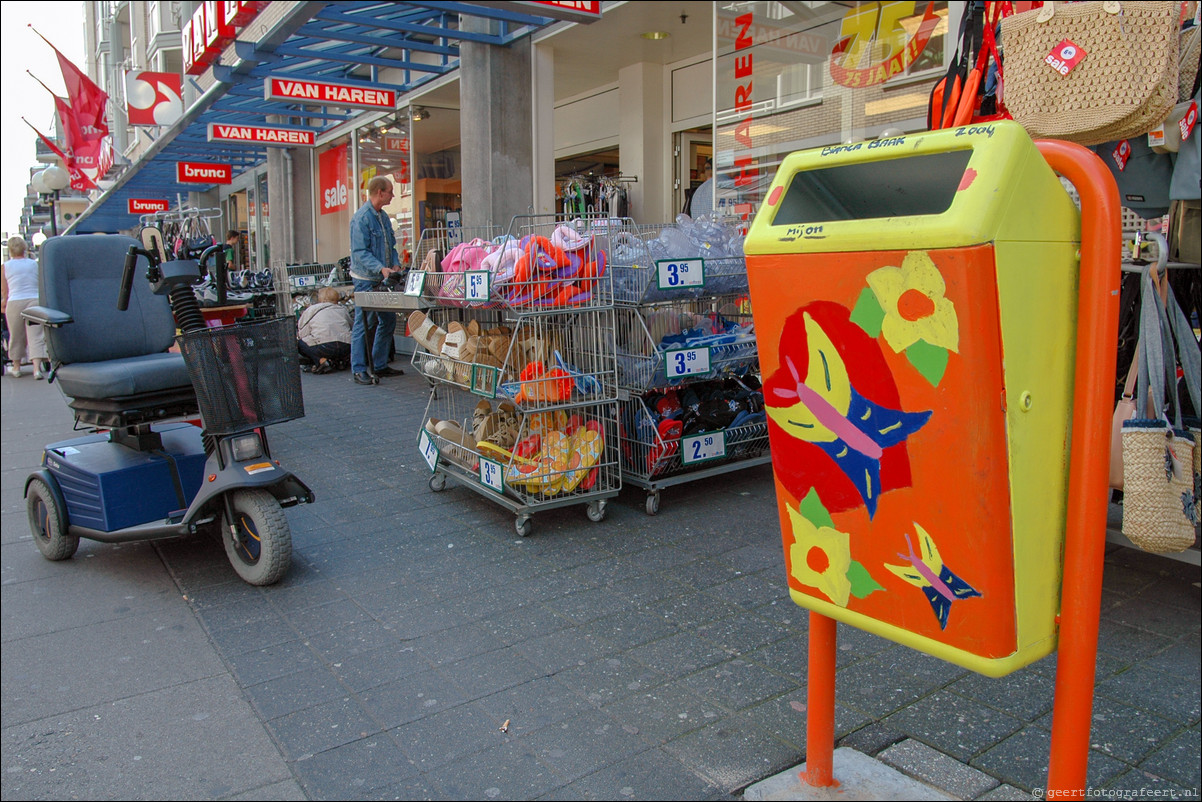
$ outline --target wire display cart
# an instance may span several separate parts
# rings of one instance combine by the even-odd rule
[[[418,433],[418,448],[431,471],[430,489],[436,493],[445,489],[448,478],[515,513],[515,532],[524,537],[531,533],[533,512],[585,503],[590,521],[604,520],[606,500],[617,495],[621,487],[617,430],[613,418],[613,404],[583,404],[521,415],[510,402],[490,401],[455,387],[431,393],[422,430]]]
[[[766,420],[761,412],[734,418],[729,426],[707,426],[684,433],[680,423],[646,402],[658,392],[683,390],[729,376],[745,376],[758,374],[758,352],[747,293],[746,263],[742,255],[743,229],[740,221],[700,217],[695,221],[680,217],[677,225],[625,226],[612,236],[613,257],[610,271],[614,285],[618,385],[623,396],[620,406],[621,465],[624,481],[647,490],[646,513],[653,516],[659,511],[660,489],[770,462]]]
[[[423,429],[417,433],[418,447],[431,470],[430,490],[442,491],[449,477],[514,513],[517,534],[527,537],[532,531],[531,515],[540,510],[582,504],[593,522],[605,519],[607,501],[621,490],[621,471],[618,461],[616,322],[607,268],[610,222],[543,217],[516,217],[506,233],[493,227],[426,230],[414,258],[423,269],[409,272],[403,293],[429,306],[408,316],[408,331],[417,344],[411,364],[432,383]]]

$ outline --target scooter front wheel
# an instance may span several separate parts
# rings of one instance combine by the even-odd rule
[[[266,491],[258,489],[244,489],[232,492],[230,502],[236,519],[232,530],[225,513],[222,514],[222,538],[227,556],[238,575],[249,584],[261,586],[276,583],[288,570],[291,560],[291,531],[286,517],[276,498]]]
[[[39,550],[46,559],[53,561],[59,561],[71,558],[79,546],[79,537],[68,534],[65,511],[61,509],[51,488],[41,478],[35,478],[29,483],[26,499],[28,519],[33,539]]]

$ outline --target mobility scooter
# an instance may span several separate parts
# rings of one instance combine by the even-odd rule
[[[142,229],[142,243],[125,236],[87,235],[55,237],[41,246],[40,304],[23,313],[44,326],[52,376],[74,412],[77,429],[91,429],[94,433],[45,446],[42,468],[29,476],[24,487],[28,517],[36,545],[48,560],[65,560],[75,554],[80,538],[116,543],[184,536],[219,528],[226,553],[238,576],[252,585],[271,585],[287,573],[291,560],[291,532],[282,508],[315,500],[312,491],[272,457],[264,427],[304,416],[294,320],[288,316],[210,329],[192,289],[213,256],[217,286],[225,287],[224,256],[219,245],[169,255],[158,229]],[[182,353],[168,352],[175,339]]]

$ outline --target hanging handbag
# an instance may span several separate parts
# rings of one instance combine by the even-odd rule
[[[1197,508],[1193,472],[1195,443],[1192,436],[1180,427],[1180,406],[1175,397],[1177,358],[1181,352],[1174,345],[1174,309],[1180,311],[1170,289],[1168,310],[1158,300],[1155,282],[1150,273],[1144,280],[1141,308],[1141,350],[1138,374],[1136,408],[1145,409],[1150,398],[1158,418],[1132,418],[1123,425],[1122,442],[1124,472],[1123,533],[1137,548],[1156,553],[1180,552],[1192,546],[1196,537]],[[1171,425],[1165,413],[1168,403],[1176,410],[1177,426]],[[1184,366],[1189,382],[1189,366]],[[1166,395],[1166,385],[1174,391]]]
[[[1040,8],[1006,17],[1001,23],[1006,71],[1004,102],[1011,115],[1034,137],[1061,138],[1089,146],[1144,134],[1166,119],[1178,96],[1179,3],[1159,0],[1152,2],[1087,1],[1075,3],[1046,3]]]
[[[1170,211],[1170,186],[1174,172],[1174,159],[1170,154],[1157,152],[1150,147],[1145,136],[1137,136],[1127,139],[1104,143],[1093,148],[1114,177],[1118,188],[1121,205],[1147,220],[1162,217]]]
[[[1141,343],[1137,343],[1136,350],[1123,389],[1122,395],[1116,404],[1112,419],[1111,443],[1109,477],[1109,486],[1113,489],[1122,490],[1124,485],[1122,438],[1123,427],[1126,421],[1136,417],[1136,405],[1134,393],[1139,363],[1139,351]]]

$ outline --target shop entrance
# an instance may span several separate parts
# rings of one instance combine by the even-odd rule
[[[693,193],[707,177],[705,171],[707,163],[712,164],[713,149],[711,128],[689,130],[678,133],[674,149],[676,156],[674,188],[676,192],[675,208],[683,211],[689,202]],[[712,214],[710,210],[692,209],[693,217],[701,213]]]
[[[555,164],[557,200],[558,211],[567,215],[577,216],[603,214],[618,217],[630,216],[630,206],[626,189],[620,179],[619,149],[615,147],[558,159]]]

